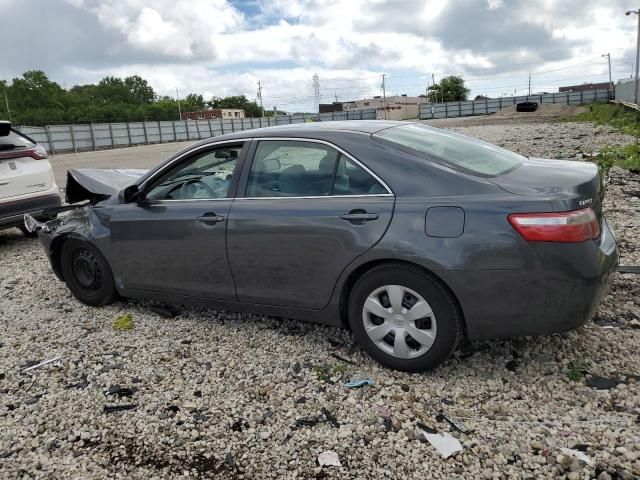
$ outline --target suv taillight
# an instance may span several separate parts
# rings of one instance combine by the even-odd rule
[[[574,243],[597,238],[601,232],[595,212],[590,207],[585,209],[566,212],[510,214],[508,218],[510,223],[522,236],[526,241]]]
[[[19,158],[30,157],[37,160],[46,159],[47,157],[47,153],[45,149],[41,145],[37,144],[33,147],[20,150],[16,149],[1,151],[0,149],[0,160],[4,159]]]

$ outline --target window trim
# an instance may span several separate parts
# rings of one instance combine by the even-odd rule
[[[307,199],[334,198],[351,198],[374,197],[395,197],[395,195],[389,186],[377,175],[369,168],[357,159],[338,146],[328,141],[324,140],[301,137],[258,137],[253,139],[256,144],[256,148],[252,148],[251,159],[245,159],[247,166],[247,174],[244,180],[244,185],[241,185],[236,194],[235,200],[266,200]],[[295,141],[322,144],[334,149],[340,154],[344,156],[364,170],[386,189],[387,193],[377,194],[341,195],[303,196],[250,197],[246,195],[248,188],[251,169],[255,160],[255,156],[257,149],[257,143],[262,141]]]

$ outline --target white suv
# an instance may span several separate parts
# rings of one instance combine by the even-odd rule
[[[19,227],[24,233],[28,234],[23,222],[23,214],[30,213],[36,217],[41,216],[44,209],[61,206],[61,200],[51,165],[47,159],[47,154],[44,148],[32,139],[11,128],[11,123],[4,121],[0,121],[0,230],[12,227]]]

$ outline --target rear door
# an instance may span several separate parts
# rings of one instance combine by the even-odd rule
[[[110,221],[113,252],[113,267],[115,280],[122,289],[165,293],[223,300],[235,300],[235,288],[227,260],[225,231],[229,211],[237,185],[238,175],[244,153],[243,142],[208,147],[197,150],[149,181],[149,187],[144,187],[146,201],[116,206]]]
[[[314,309],[320,309],[328,303],[339,275],[348,264],[376,244],[384,234],[392,217],[395,199],[390,189],[363,165],[334,145],[318,140],[262,139],[253,144],[251,168],[245,167],[238,195],[230,210],[227,233],[229,259],[240,301],[261,304]]]
[[[46,191],[52,188],[53,184],[52,172],[44,152],[40,155],[36,155],[38,159],[31,157],[33,149],[36,145],[27,138],[12,129],[7,136],[0,136],[0,200],[4,199]]]

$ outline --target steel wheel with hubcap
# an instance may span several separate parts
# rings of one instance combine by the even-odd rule
[[[456,346],[461,329],[461,319],[455,300],[441,282],[421,268],[402,264],[389,264],[375,267],[360,278],[352,290],[349,302],[349,323],[359,344],[375,359],[391,368],[407,371],[423,371],[434,367],[446,359]]]

